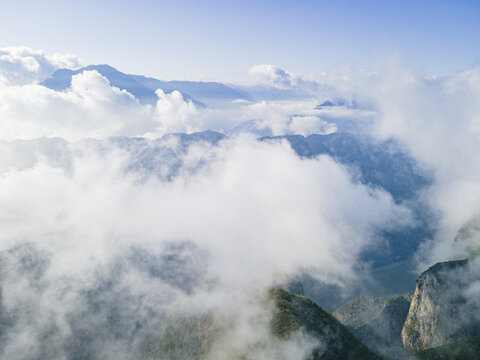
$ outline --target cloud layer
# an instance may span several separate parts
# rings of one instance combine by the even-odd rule
[[[347,130],[398,141],[427,169],[434,172],[436,184],[424,198],[441,218],[439,232],[442,244],[455,237],[455,233],[466,222],[477,215],[478,172],[475,155],[478,151],[478,84],[479,71],[477,67],[445,79],[426,79],[394,63],[373,72],[341,67],[314,80],[309,80],[272,65],[262,65],[251,68],[250,74],[265,85],[290,91],[303,91],[309,94],[310,99],[294,100],[266,100],[254,102],[233,103],[229,106],[200,108],[176,91],[169,93],[157,90],[158,102],[152,106],[140,104],[131,94],[110,85],[108,80],[93,70],[73,76],[71,87],[63,92],[54,91],[34,83],[60,67],[74,68],[81,63],[72,55],[46,55],[41,51],[20,47],[1,49],[0,69],[5,81],[0,86],[0,131],[2,139],[30,139],[45,136],[76,140],[87,137],[103,139],[113,135],[140,136],[155,138],[169,132],[189,132],[211,129],[233,134],[252,132],[259,136],[268,135],[327,133]],[[318,107],[321,102],[328,105]]]
[[[22,46],[20,47],[8,47],[0,48],[0,83],[11,85],[23,85],[40,82],[44,80],[56,70],[61,68],[74,69],[82,67],[82,62],[77,56],[70,54],[61,54],[55,53],[49,56],[40,50],[36,50]]]
[[[11,312],[19,306],[27,312],[20,313],[4,347],[4,358],[15,352],[40,353],[46,327],[55,326],[55,352],[74,333],[99,321],[98,332],[109,322],[109,309],[120,300],[118,320],[125,319],[121,338],[114,339],[101,332],[96,335],[105,342],[93,346],[99,354],[111,351],[119,352],[119,358],[131,353],[126,349],[133,346],[166,316],[197,314],[211,311],[231,317],[236,325],[232,330],[236,340],[236,349],[247,349],[260,339],[268,339],[268,312],[260,322],[261,309],[256,299],[270,287],[286,281],[306,270],[322,281],[342,284],[356,277],[355,269],[359,252],[371,242],[378,227],[393,226],[410,215],[406,209],[395,204],[388,194],[351,181],[349,173],[327,156],[311,160],[301,160],[285,142],[264,143],[248,137],[237,137],[213,147],[203,143],[193,144],[183,156],[183,167],[173,179],[165,181],[128,171],[131,156],[137,156],[109,144],[88,142],[43,144],[44,153],[59,147],[69,154],[62,157],[55,153],[24,164],[3,164],[0,179],[1,227],[0,244],[4,250],[29,242],[49,260],[28,278],[28,270],[12,267],[3,279],[3,305]],[[281,345],[298,349],[311,349],[311,340],[293,338],[291,344]],[[110,298],[96,299],[95,290],[105,282],[113,281],[114,287],[99,293]],[[88,299],[107,305],[90,317]],[[3,143],[3,148],[15,153],[16,142]],[[131,328],[136,321],[144,322],[145,328],[140,332]],[[145,268],[162,265],[168,267],[145,273]],[[167,276],[177,276],[172,283]],[[195,274],[193,283],[187,278]]]

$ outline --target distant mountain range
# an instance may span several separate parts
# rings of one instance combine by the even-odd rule
[[[136,97],[142,104],[153,104],[159,99],[155,93],[156,89],[162,89],[166,94],[176,90],[180,91],[186,100],[192,100],[196,105],[203,106],[205,101],[221,100],[225,101],[242,100],[249,100],[249,96],[224,84],[216,82],[174,81],[163,81],[153,78],[137,75],[126,74],[108,65],[103,64],[101,65],[90,65],[77,70],[61,69],[57,70],[47,79],[40,84],[53,90],[60,91],[66,90],[71,84],[72,76],[87,71],[96,71],[108,79],[111,85],[127,91]]]
[[[253,102],[265,100],[273,101],[310,99],[314,98],[313,94],[300,88],[290,89],[283,89],[272,86],[255,84],[251,85],[227,84],[219,82],[187,81],[165,81],[150,77],[124,73],[107,64],[90,65],[76,70],[66,69],[60,69],[56,71],[40,84],[53,90],[64,91],[71,85],[72,76],[87,71],[96,71],[108,79],[111,85],[127,91],[133,95],[143,104],[154,104],[158,99],[154,92],[158,89],[162,89],[166,94],[176,90],[180,91],[186,100],[191,100],[198,106],[211,105],[215,106],[234,101],[249,101]],[[335,107],[346,107],[350,109],[368,109],[369,107],[352,100],[340,99],[322,101],[315,109],[320,110]]]

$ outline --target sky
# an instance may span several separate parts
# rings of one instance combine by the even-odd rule
[[[426,75],[449,75],[470,67],[480,62],[480,48],[477,43],[480,36],[480,2],[463,0],[455,1],[309,1],[305,0],[297,1],[213,1],[159,1],[137,0],[97,1],[25,0],[21,1],[1,0],[0,5],[0,47],[23,45],[48,52],[71,53],[79,56],[88,64],[108,63],[126,72],[144,74],[168,80],[175,79],[238,81],[245,80],[248,68],[261,64],[274,64],[290,71],[315,77],[338,66],[349,65],[369,69],[388,59],[394,58]]]

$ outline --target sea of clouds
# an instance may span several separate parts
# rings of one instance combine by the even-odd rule
[[[157,91],[158,101],[153,105],[143,105],[132,95],[111,85],[107,79],[94,70],[75,75],[67,91],[55,91],[38,84],[59,68],[79,68],[82,62],[74,55],[49,54],[23,47],[0,48],[0,248],[5,250],[29,244],[47,259],[39,275],[26,275],[23,263],[2,274],[2,309],[17,316],[13,319],[0,319],[9,332],[2,336],[2,358],[30,358],[41,353],[50,358],[68,358],[66,347],[74,332],[108,323],[110,309],[100,307],[93,315],[87,295],[113,282],[107,305],[121,298],[122,335],[117,336],[104,329],[92,335],[104,339],[101,343],[89,342],[97,354],[116,354],[116,358],[129,358],[134,347],[172,314],[204,314],[212,311],[234,319],[227,349],[239,353],[256,349],[252,358],[270,358],[276,351],[268,334],[269,316],[261,316],[258,299],[270,287],[287,282],[306,271],[322,282],[346,286],[363,274],[358,258],[364,247],[375,245],[377,229],[401,227],[413,222],[409,208],[395,202],[386,191],[356,182],[349,170],[326,155],[302,160],[285,141],[261,142],[256,138],[263,130],[269,135],[327,133],[340,131],[346,122],[349,130],[382,140],[393,139],[425,169],[434,172],[434,184],[417,196],[431,206],[438,219],[437,234],[417,253],[421,265],[466,254],[453,240],[457,231],[468,221],[477,217],[480,210],[480,72],[479,66],[442,79],[425,78],[393,62],[375,72],[343,68],[316,79],[308,79],[271,65],[254,66],[249,72],[260,85],[304,94],[301,99],[239,102],[217,108],[197,106],[177,92]],[[167,133],[215,130],[226,133],[247,121],[254,121],[252,133],[238,132],[215,145],[200,141],[178,154],[178,139],[165,140],[164,147],[175,153],[180,165],[173,177],[163,178],[133,171],[130,166],[136,154],[114,145],[110,136],[144,137],[152,141]],[[166,275],[151,276],[128,259],[131,253],[150,253],[157,264],[169,250],[178,263],[158,270],[181,274],[171,282]],[[301,359],[312,346],[311,339],[300,336],[284,347]],[[315,107],[327,99],[342,99],[365,106],[339,106],[321,109]],[[17,255],[3,252],[8,260],[18,265]],[[265,345],[265,354],[254,346],[260,337]],[[155,166],[169,168],[171,163],[161,160]],[[141,331],[132,325],[137,321],[144,321]],[[45,350],[45,341],[51,341],[50,350]]]

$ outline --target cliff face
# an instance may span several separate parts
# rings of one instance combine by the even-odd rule
[[[437,263],[419,276],[408,315],[402,330],[402,340],[406,349],[417,351],[438,347],[468,334],[476,326],[474,319],[468,319],[470,311],[466,311],[465,307],[469,305],[465,293],[469,281],[470,275],[466,260]]]

